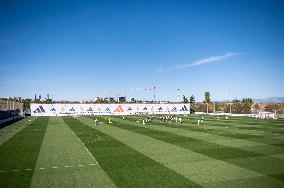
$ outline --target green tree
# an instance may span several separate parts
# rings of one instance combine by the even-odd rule
[[[241,114],[242,112],[242,104],[240,100],[236,99],[235,98],[232,102],[232,113],[237,114]]]
[[[204,102],[206,103],[210,103],[211,102],[210,95],[210,94],[207,90],[204,95],[205,98]]]
[[[281,103],[267,103],[265,106],[266,111],[274,112],[275,111],[279,111],[281,108]]]
[[[109,100],[109,103],[116,103],[115,99],[111,97]]]
[[[232,113],[239,114],[247,114],[251,112],[251,107],[253,103],[251,98],[243,98],[241,101],[237,99],[235,99],[231,102],[233,103],[232,106]]]
[[[33,99],[23,99],[22,101],[24,109],[25,108],[31,109],[30,108],[30,104],[32,100]]]
[[[50,104],[53,103],[52,99],[46,99],[45,102],[46,104]]]
[[[195,99],[194,95],[191,95],[190,100],[191,105],[192,104],[195,103]]]
[[[251,98],[243,98],[242,101],[242,113],[247,114],[251,112],[251,107],[253,103]]]
[[[136,102],[135,98],[131,98],[131,103],[135,103]]]
[[[261,109],[261,105],[260,107],[259,103],[254,103],[254,107],[253,105],[255,111],[259,111]]]
[[[189,103],[189,101],[185,96],[184,94],[183,96],[183,103]]]

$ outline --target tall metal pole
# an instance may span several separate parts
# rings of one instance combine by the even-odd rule
[[[215,113],[215,101],[214,103],[214,115]]]
[[[208,102],[207,104],[207,115],[209,111],[208,106]]]
[[[178,104],[180,101],[180,96],[179,95],[180,95],[179,91],[181,90],[179,88],[178,90]]]
[[[155,103],[155,99],[156,101],[155,96],[155,91],[156,87],[154,82],[153,94],[154,96],[154,105]]]
[[[229,101],[230,99],[231,88],[230,84],[228,89],[229,91]]]

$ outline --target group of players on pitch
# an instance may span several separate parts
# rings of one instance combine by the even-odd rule
[[[148,116],[148,117],[141,119],[140,116],[136,122],[142,122],[143,125],[146,125],[146,123],[153,121],[151,120],[155,120],[159,119],[161,123],[162,122],[171,122],[182,123],[182,119],[175,116],[162,116],[158,118],[157,118],[154,116]],[[123,119],[124,121],[124,116]]]
[[[143,123],[141,124],[145,125],[154,120],[160,120],[160,122],[171,122],[182,123],[182,119],[180,116],[179,118],[175,116],[162,116],[158,118],[155,116],[147,116],[149,117],[141,118],[139,117],[137,121],[135,122],[139,123]],[[104,123],[103,122],[99,122],[98,119],[95,119],[95,125],[99,125]],[[112,124],[111,118],[108,118],[108,124]],[[124,115],[122,118],[123,122],[125,119]],[[106,117],[105,120],[107,120]]]

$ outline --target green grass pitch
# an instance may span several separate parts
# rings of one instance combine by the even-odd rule
[[[284,187],[284,120],[263,120],[244,117],[232,117],[226,119],[220,115],[220,120],[213,116],[204,116],[204,122],[198,126],[197,121],[201,117],[197,115],[181,116],[183,123],[169,122],[161,122],[158,118],[142,125],[142,119],[148,117],[143,115],[125,116],[125,120],[120,116],[49,117],[32,117],[22,120],[0,130],[0,187],[109,187],[200,187]],[[28,119],[32,119],[32,123],[28,125]],[[95,124],[95,118],[99,123]]]

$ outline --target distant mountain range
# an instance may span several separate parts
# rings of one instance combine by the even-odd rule
[[[259,99],[253,99],[253,102],[277,102],[284,103],[284,97],[267,97],[269,98]]]

